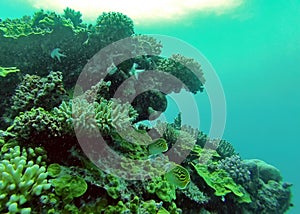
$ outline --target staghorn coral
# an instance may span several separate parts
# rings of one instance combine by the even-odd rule
[[[97,84],[92,86],[91,89],[88,90],[84,92],[84,98],[89,102],[100,102],[101,98],[102,100],[103,98],[108,100],[110,98],[109,89],[110,91],[111,82],[109,81],[100,80]]]
[[[103,98],[96,102],[90,103],[84,98],[76,98],[68,102],[64,102],[58,107],[53,110],[54,114],[65,119],[61,120],[66,122],[65,127],[69,127],[68,130],[71,130],[70,126],[73,126],[77,134],[82,135],[91,135],[97,134],[97,130],[101,130],[101,133],[106,134],[110,133],[117,128],[120,131],[131,125],[131,122],[134,121],[137,116],[136,112],[129,103],[121,104],[118,100],[114,99],[110,100],[109,101]]]
[[[9,213],[30,213],[34,205],[30,203],[37,197],[42,197],[43,193],[51,187],[50,183],[48,183],[47,178],[48,174],[45,167],[42,163],[42,157],[38,156],[35,161],[29,159],[34,150],[30,148],[27,152],[25,148],[21,149],[18,145],[13,148],[10,148],[8,152],[2,155],[2,159],[0,162],[0,187],[1,191],[0,198],[0,211],[5,212],[9,211]]]

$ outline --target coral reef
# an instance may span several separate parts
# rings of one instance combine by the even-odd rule
[[[215,190],[215,191],[214,195],[223,197],[225,196],[229,193],[231,193],[235,194],[238,198],[237,202],[242,203],[250,203],[251,201],[250,195],[243,189],[243,187],[235,183],[231,177],[223,170],[215,170],[214,172],[210,172],[207,167],[207,166],[199,164],[195,164],[197,165],[193,165],[199,175],[204,179],[208,186],[209,186]]]
[[[166,72],[168,72],[173,75],[177,78],[182,81],[183,87],[192,92],[192,93],[196,93],[203,90],[203,86],[205,82],[205,81],[201,67],[202,66],[193,59],[184,57],[184,56],[178,54],[176,54],[167,59],[159,59],[157,69]]]
[[[20,72],[20,70],[18,68],[14,67],[1,67],[0,65],[0,75],[1,77],[5,77],[10,73]]]
[[[36,108],[40,107],[46,110],[50,110],[54,107],[59,105],[63,99],[67,99],[66,91],[63,86],[62,79],[62,72],[51,72],[46,78],[42,78],[36,75],[28,75],[30,74],[25,75],[22,82],[18,86],[15,91],[15,93],[12,97],[12,105],[7,114],[6,118],[13,118],[19,114],[20,112],[24,112],[29,110],[34,107]]]
[[[19,116],[15,117],[13,125],[8,128],[11,132],[15,134],[19,140],[31,140],[34,142],[42,141],[50,138],[61,137],[65,133],[60,122],[54,115],[40,107],[38,108],[33,108],[29,111],[21,112]]]
[[[157,118],[168,106],[166,96],[171,93],[177,93],[184,89],[194,94],[203,91],[205,81],[201,66],[196,60],[177,54],[168,58],[160,56],[163,44],[153,37],[135,34],[133,22],[129,17],[118,12],[103,13],[98,18],[95,25],[82,23],[82,13],[66,7],[62,16],[53,12],[40,10],[31,17],[25,16],[19,19],[6,19],[0,22],[0,73],[1,101],[0,147],[0,213],[7,213],[134,213],[157,214],[203,213],[284,213],[291,207],[291,184],[282,182],[282,177],[278,169],[260,160],[242,160],[237,154],[232,144],[224,140],[210,139],[203,131],[182,124],[180,112],[173,123],[158,122],[153,126],[143,124],[144,119],[148,122]],[[99,50],[114,42],[128,37],[129,41],[124,44],[124,51],[132,57],[120,63],[115,63],[122,53],[117,50],[103,62],[96,58],[92,58]],[[93,145],[93,140],[100,136],[103,138],[108,148],[114,152],[112,157],[103,149],[96,150],[98,144]],[[91,63],[90,74],[94,74],[75,86],[77,80],[86,63]],[[79,139],[84,139],[84,146],[90,149],[90,153],[86,152]],[[99,72],[106,76],[99,79]],[[101,66],[109,64],[109,68]],[[168,81],[162,81],[167,77]]]
[[[117,12],[111,12],[107,13],[104,13],[100,15],[97,19],[96,24],[96,29],[97,33],[99,33],[101,39],[104,43],[105,44],[109,44],[111,43],[130,36],[134,34],[134,28],[133,21],[127,16],[121,13]]]
[[[250,182],[251,178],[251,173],[248,169],[246,165],[242,162],[241,158],[237,155],[234,155],[230,157],[226,157],[225,159],[220,160],[218,165],[218,169],[222,169],[229,173],[230,177],[232,177],[236,183],[244,185]]]
[[[9,151],[4,154],[1,154],[0,168],[0,187],[1,191],[0,198],[0,211],[5,212],[9,211],[9,213],[30,213],[32,209],[33,205],[34,198],[43,197],[43,193],[50,188],[51,184],[47,180],[48,175],[45,167],[42,161],[42,156],[39,156],[32,160],[31,161],[29,157],[36,156],[32,148],[24,149],[26,148],[21,149],[18,145],[13,148],[10,148]]]

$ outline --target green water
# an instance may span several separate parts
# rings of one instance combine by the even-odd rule
[[[243,158],[256,158],[264,160],[280,169],[285,180],[294,184],[293,191],[294,195],[293,202],[295,206],[289,213],[300,213],[299,203],[300,199],[300,176],[299,159],[300,144],[298,136],[300,129],[300,92],[299,88],[300,70],[300,1],[263,1],[254,0],[240,6],[233,11],[222,15],[193,13],[179,21],[168,23],[145,25],[141,23],[135,27],[137,33],[144,33],[163,34],[179,38],[190,44],[202,52],[214,67],[222,83],[226,97],[227,109],[227,119],[224,138],[232,143]],[[18,1],[18,7],[13,1],[1,0],[0,5],[0,14],[2,19],[9,17],[19,17],[25,14],[31,14],[36,10],[24,2]],[[199,97],[204,95],[197,95],[201,114],[201,129],[208,133],[210,125],[210,115],[204,115],[210,113],[207,101]],[[167,113],[171,114],[173,110],[169,108]]]

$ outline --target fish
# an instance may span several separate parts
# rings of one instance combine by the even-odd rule
[[[130,75],[135,76],[136,79],[138,80],[139,73],[141,73],[145,71],[145,69],[136,69],[140,66],[136,63],[133,63],[133,65],[129,72]]]
[[[61,62],[61,58],[60,60],[61,57],[65,57],[67,56],[61,53],[60,52],[61,49],[60,48],[56,48],[52,50],[50,56],[51,54],[51,58],[55,59],[56,57],[58,61]]]
[[[168,145],[165,139],[164,138],[160,138],[156,140],[152,143],[148,145],[148,151],[150,155],[157,155],[167,151],[168,149]]]
[[[170,212],[169,212],[163,207],[162,207],[158,210],[157,214],[170,214]]]
[[[173,165],[172,169],[165,173],[165,175],[164,175],[167,181],[171,184],[172,184],[181,189],[183,189],[189,184],[190,180],[190,175],[187,169],[178,164],[173,164]]]

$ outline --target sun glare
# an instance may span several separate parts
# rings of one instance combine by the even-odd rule
[[[147,21],[154,22],[152,21],[176,20],[195,12],[206,11],[221,14],[235,8],[241,4],[243,0],[190,0],[186,1],[178,0],[154,0],[150,1],[140,0],[129,0],[125,1],[115,0],[106,1],[96,0],[42,0],[28,0],[35,8],[49,10],[53,10],[61,13],[67,6],[75,10],[79,10],[83,15],[83,19],[86,21],[93,21],[103,12],[107,12],[112,11],[121,12],[131,17],[136,22],[143,21],[143,22]]]

